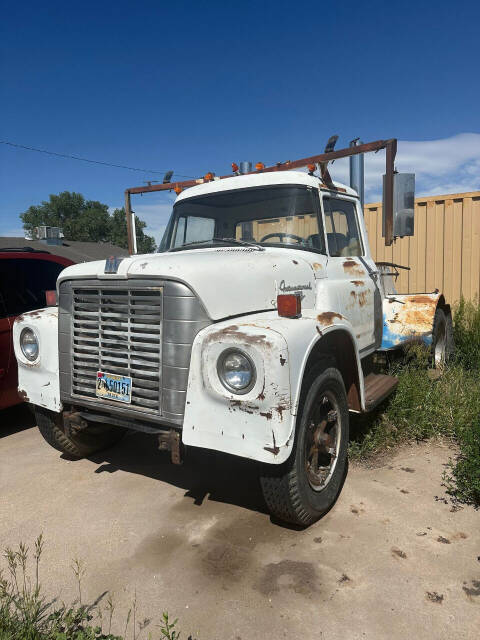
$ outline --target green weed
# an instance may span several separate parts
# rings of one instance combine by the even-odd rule
[[[398,378],[399,382],[396,392],[373,413],[365,416],[359,416],[352,419],[352,437],[350,445],[350,456],[354,459],[365,459],[408,441],[419,441],[437,437],[446,437],[457,443],[460,452],[456,460],[450,460],[448,470],[444,475],[444,481],[450,494],[460,501],[480,505],[480,304],[462,301],[455,310],[454,321],[455,353],[453,360],[440,372],[428,369],[429,352],[426,348],[416,345],[406,351],[404,359],[391,365],[388,372]]]
[[[41,534],[35,542],[33,554],[34,562],[33,579],[29,571],[29,548],[21,541],[17,549],[5,548],[6,569],[0,569],[0,640],[127,640],[127,631],[132,640],[141,640],[142,633],[150,623],[150,618],[139,621],[136,594],[132,606],[128,611],[123,638],[110,632],[115,607],[112,596],[108,594],[106,607],[108,631],[103,629],[103,613],[100,603],[102,596],[93,603],[88,605],[82,604],[82,580],[85,574],[85,568],[82,562],[76,559],[72,567],[76,579],[78,592],[78,601],[70,606],[64,604],[58,605],[56,600],[47,600],[43,593],[39,579],[40,560],[44,546],[43,538]],[[177,620],[170,621],[168,613],[163,613],[158,640],[178,640],[181,634],[176,630]],[[153,640],[153,636],[149,633],[148,640]],[[93,624],[94,618],[101,624]],[[132,624],[129,628],[133,613]]]

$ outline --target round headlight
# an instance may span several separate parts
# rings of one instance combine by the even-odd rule
[[[37,359],[39,352],[39,346],[37,338],[34,332],[30,328],[26,328],[22,330],[20,337],[20,346],[23,354],[29,361],[33,361]]]
[[[225,387],[230,391],[234,393],[241,394],[247,393],[254,386],[256,377],[255,367],[249,356],[239,350],[233,349],[228,349],[221,354],[218,361],[217,369],[220,380]]]

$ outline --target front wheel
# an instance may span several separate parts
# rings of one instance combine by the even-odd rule
[[[266,466],[264,474],[261,478],[261,485],[266,503],[271,513],[281,520],[305,527],[316,521],[333,506],[343,485],[347,470],[347,455],[349,432],[349,419],[347,399],[343,380],[338,370],[333,367],[328,367],[316,375],[307,386],[303,402],[293,450],[288,461],[279,467]]]
[[[70,458],[75,459],[79,459],[90,455],[113,444],[119,440],[124,436],[125,432],[123,428],[97,424],[88,426],[87,428],[77,432],[67,433],[64,426],[63,417],[61,413],[55,413],[41,407],[35,406],[35,414],[39,430],[43,437],[52,447],[65,454]]]

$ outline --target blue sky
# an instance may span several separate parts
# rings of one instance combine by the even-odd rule
[[[0,140],[136,167],[162,170],[173,169],[179,174],[198,177],[208,171],[228,174],[231,162],[246,159],[270,163],[319,153],[332,133],[340,134],[339,147],[358,135],[365,141],[390,137],[399,138],[398,169],[416,171],[418,195],[480,189],[480,85],[478,81],[480,3],[476,2],[287,2],[124,2],[4,2],[0,27],[1,101]],[[116,169],[53,157],[0,145],[0,235],[20,235],[19,212],[63,190],[77,191],[113,206],[122,206],[124,189],[162,175]],[[158,239],[171,205],[171,195],[136,197],[134,208]],[[367,161],[367,201],[379,198],[382,157],[375,156]],[[346,179],[346,166],[336,162],[331,173],[338,179]]]

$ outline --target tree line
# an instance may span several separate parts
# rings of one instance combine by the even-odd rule
[[[88,200],[80,193],[65,191],[57,195],[51,194],[48,201],[44,201],[39,205],[33,205],[20,215],[25,231],[32,234],[35,227],[46,225],[61,228],[66,240],[98,242],[108,242],[120,247],[127,248],[127,234],[126,217],[124,208],[117,208],[110,214],[108,205],[98,201]],[[155,239],[144,232],[146,223],[135,216],[136,225],[137,247],[139,253],[149,253],[155,251],[156,247]]]

